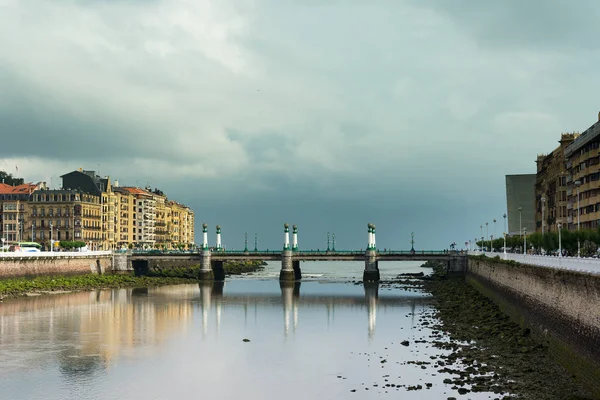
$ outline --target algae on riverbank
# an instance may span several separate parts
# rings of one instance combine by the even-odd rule
[[[433,302],[437,311],[425,316],[423,322],[428,318],[442,323],[431,322],[433,330],[432,336],[434,346],[451,350],[451,354],[438,363],[439,371],[458,375],[449,382],[456,389],[468,386],[472,392],[487,391],[530,399],[592,399],[574,380],[550,355],[547,347],[530,335],[530,331],[513,322],[490,300],[460,278],[453,279],[435,279],[424,282],[424,289],[433,295]],[[443,340],[446,335],[450,336],[451,342]]]
[[[188,283],[196,283],[197,279],[190,279],[182,277],[138,277],[131,275],[106,275],[87,274],[83,275],[59,276],[46,276],[31,278],[12,278],[0,280],[0,298],[7,297],[14,297],[31,293],[57,292],[64,291],[75,291],[110,288],[135,287],[144,287]]]
[[[149,271],[148,276],[159,277],[177,277],[191,279],[199,277],[200,265],[196,265],[191,267],[163,268],[156,266]],[[238,261],[226,262],[222,265],[226,276],[238,275],[260,271],[264,269],[265,262],[260,260],[253,260],[249,261]]]

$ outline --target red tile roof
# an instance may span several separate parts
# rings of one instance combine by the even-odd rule
[[[0,194],[29,194],[33,192],[37,186],[36,184],[28,183],[16,186],[7,185],[7,184],[0,183]]]

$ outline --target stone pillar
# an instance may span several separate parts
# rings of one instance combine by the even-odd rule
[[[221,243],[221,229],[220,225],[217,225],[216,228],[216,233],[217,237],[216,242],[216,249],[217,251],[221,251],[222,250]]]
[[[295,275],[294,268],[293,270],[292,251],[290,250],[284,250],[282,253],[282,267],[280,273],[280,281],[296,281]]]
[[[288,250],[290,249],[289,238],[289,224],[285,223],[284,226],[284,248],[283,246],[284,251]]]
[[[298,228],[297,225],[293,225],[293,235],[292,250],[294,251],[298,251],[298,240],[297,236],[298,232]]]
[[[208,237],[207,228],[208,226],[205,222],[202,226],[203,230],[203,239],[202,248],[203,250],[207,250],[208,248]]]
[[[378,267],[377,254],[375,250],[370,249],[365,252],[365,268],[363,276],[363,282],[379,282],[380,279],[380,275]]]
[[[200,269],[198,279],[201,281],[210,281],[214,280],[214,274],[212,269],[211,260],[211,252],[208,248],[202,250],[201,254],[201,258]]]

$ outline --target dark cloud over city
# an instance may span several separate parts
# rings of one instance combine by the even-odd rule
[[[195,210],[197,223],[222,224],[224,244],[242,248],[245,232],[258,234],[263,247],[281,247],[283,222],[299,224],[303,247],[324,247],[327,232],[335,232],[340,248],[365,248],[367,221],[377,224],[379,247],[409,248],[410,234],[414,230],[418,248],[439,248],[477,236],[480,224],[497,219],[496,235],[502,233],[501,219],[506,207],[504,175],[534,172],[536,155],[553,150],[562,132],[583,131],[595,121],[600,106],[597,101],[600,27],[594,21],[600,5],[592,1],[479,2],[475,1],[341,2],[253,1],[101,1],[69,2],[0,0],[0,168],[31,181],[43,180],[57,187],[60,175],[80,167],[108,175],[126,185],[157,187]]]

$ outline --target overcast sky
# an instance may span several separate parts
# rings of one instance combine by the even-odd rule
[[[200,224],[207,221],[214,244],[214,224],[222,224],[224,244],[231,248],[243,248],[244,232],[259,234],[259,248],[281,248],[284,222],[300,225],[300,248],[325,248],[327,231],[336,233],[336,248],[365,248],[367,222],[376,223],[378,248],[410,249],[410,233],[414,231],[417,249],[438,249],[479,236],[479,225],[497,219],[496,235],[501,235],[506,204],[504,175],[535,172],[535,155],[553,150],[562,132],[583,131],[596,121],[600,105],[599,1],[592,0],[497,1],[463,0],[354,1],[228,0],[71,1],[0,0],[0,168],[31,181],[44,180],[58,188],[60,175],[80,167],[120,180],[120,184],[160,187],[171,198],[191,206],[196,212],[197,242],[201,242]]]

